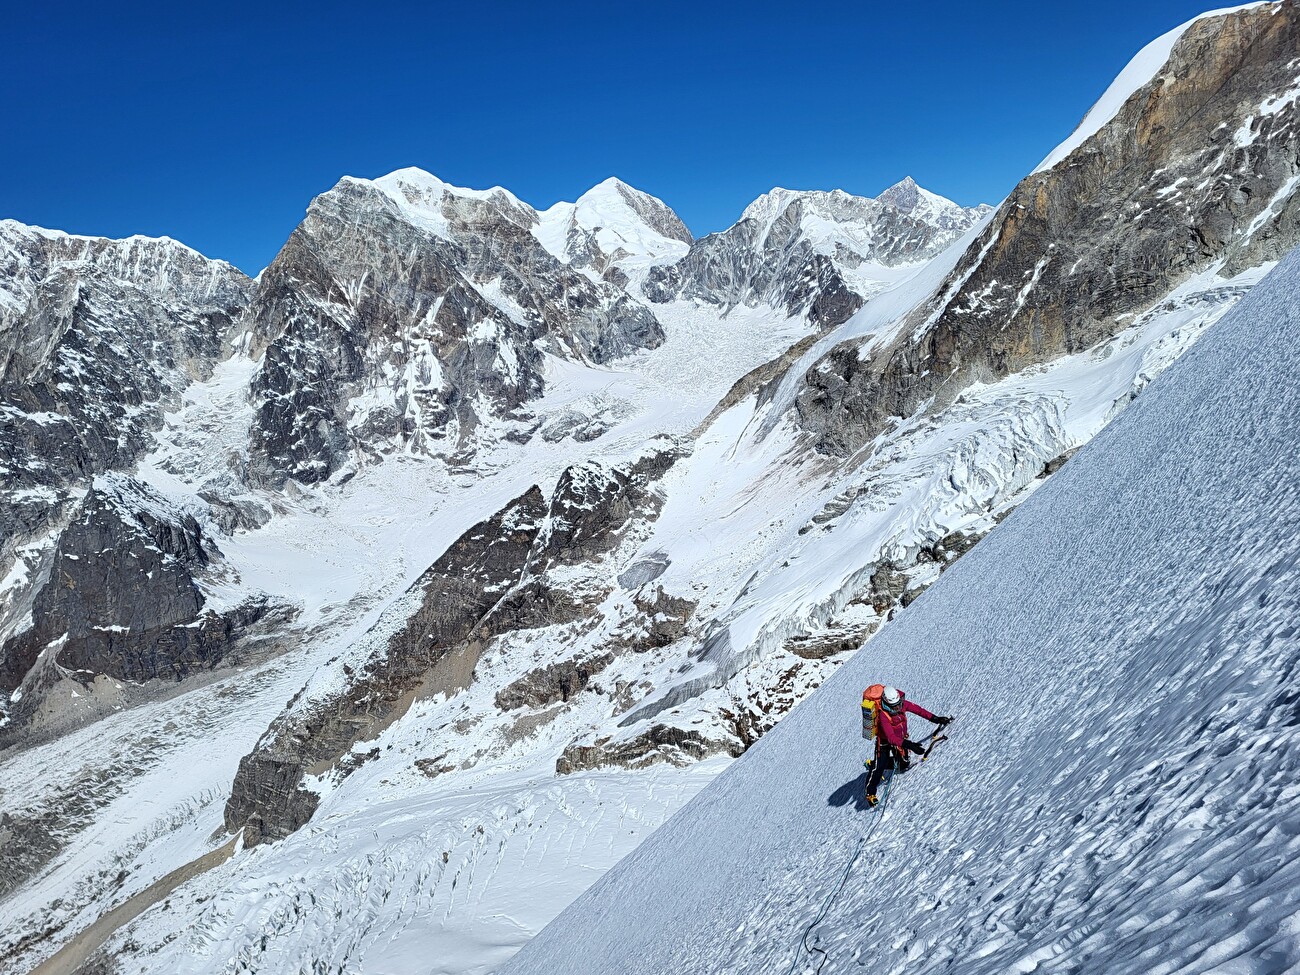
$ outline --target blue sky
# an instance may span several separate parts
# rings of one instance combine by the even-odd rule
[[[5,112],[0,169],[0,216],[78,233],[170,235],[254,274],[273,258],[311,200],[346,174],[371,177],[414,164],[462,186],[504,185],[538,208],[575,196],[611,174],[655,194],[675,208],[697,236],[729,226],[751,199],[775,185],[874,194],[905,175],[964,204],[996,202],[1070,131],[1117,72],[1145,42],[1208,8],[1186,0],[972,3],[967,0],[775,4],[770,2],[538,3],[91,4],[9,4],[0,43]]]

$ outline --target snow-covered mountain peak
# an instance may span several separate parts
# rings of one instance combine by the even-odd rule
[[[947,198],[920,187],[910,175],[902,180],[883,191],[877,199],[902,213],[928,224],[946,229],[960,227],[964,229],[971,225],[971,216],[980,217],[994,208],[985,203],[972,208],[964,207]]]
[[[479,219],[486,215],[503,218],[522,227],[527,227],[535,219],[536,211],[505,188],[497,186],[484,190],[455,186],[417,167],[407,167],[375,179],[347,177],[321,199],[331,199],[346,187],[372,188],[392,203],[406,222],[441,237],[452,239],[458,235],[453,223]]]
[[[965,208],[946,198],[921,187],[909,176],[884,191],[876,198],[857,196],[841,189],[800,191],[777,187],[759,197],[744,210],[741,220],[752,220],[761,225],[763,235],[769,233],[777,220],[795,204],[800,206],[800,219],[810,216],[839,223],[876,219],[883,210],[889,209],[939,228],[968,227],[989,208],[986,204],[975,208]]]
[[[604,226],[615,227],[630,212],[662,237],[689,245],[694,239],[689,230],[673,210],[659,198],[631,186],[616,177],[609,177],[580,196],[574,206],[574,213],[580,223],[595,225],[596,221],[604,221]]]
[[[672,267],[655,269],[648,277],[645,293],[657,302],[684,297],[705,301],[747,305],[770,304],[792,314],[808,314],[821,324],[840,324],[870,298],[943,250],[985,216],[991,207],[965,208],[919,187],[909,178],[878,199],[856,196],[840,189],[799,191],[777,186],[752,202],[732,228],[696,242],[687,258]]]
[[[485,190],[479,190],[453,185],[428,172],[417,167],[407,167],[369,181],[389,195],[413,203],[419,200],[435,202],[448,196],[481,200],[499,200],[523,207],[527,206],[508,190],[498,185]]]
[[[741,216],[741,221],[748,220],[754,220],[765,225],[770,223],[774,216],[782,211],[797,197],[804,195],[804,192],[791,190],[781,187],[775,187],[769,191],[760,195],[745,208]]]
[[[533,233],[547,250],[559,259],[587,272],[594,277],[608,276],[612,271],[622,282],[643,278],[650,266],[680,260],[694,240],[688,229],[673,210],[658,198],[632,187],[615,177],[610,177],[586,192],[575,203],[560,202],[540,213]]]

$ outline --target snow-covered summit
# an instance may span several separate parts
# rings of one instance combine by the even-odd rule
[[[632,187],[615,177],[610,177],[581,195],[574,205],[572,212],[576,221],[582,226],[637,230],[635,225],[629,227],[629,213],[636,217],[636,221],[653,229],[659,236],[688,245],[695,239],[676,213],[659,198]],[[565,208],[566,204],[558,204],[546,213]]]
[[[921,187],[911,177],[907,176],[881,193],[877,199],[892,206],[900,212],[941,229],[968,229],[977,218],[995,209],[988,204],[981,204],[971,208],[963,207],[948,199]]]
[[[345,177],[343,182],[375,187],[393,202],[409,222],[444,237],[455,237],[448,210],[460,204],[493,208],[506,218],[526,226],[533,218],[535,210],[500,185],[483,191],[453,185],[417,167],[407,167],[373,180]]]
[[[865,223],[878,220],[882,211],[888,209],[943,230],[967,230],[979,217],[992,208],[985,204],[972,208],[965,208],[946,198],[923,188],[909,176],[888,188],[875,198],[857,196],[838,189],[827,191],[798,191],[777,187],[757,198],[742,213],[741,220],[754,220],[762,226],[764,235],[770,232],[774,223],[793,204],[799,204],[812,215],[833,222]]]
[[[586,192],[575,203],[560,202],[540,213],[533,232],[548,251],[561,260],[601,276],[613,268],[633,278],[641,278],[650,265],[675,261],[686,255],[693,238],[683,222],[663,201],[611,177]]]

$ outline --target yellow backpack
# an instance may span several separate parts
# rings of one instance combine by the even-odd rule
[[[863,738],[873,739],[878,736],[878,716],[881,699],[885,685],[877,683],[870,686],[864,690],[862,699],[863,719]]]

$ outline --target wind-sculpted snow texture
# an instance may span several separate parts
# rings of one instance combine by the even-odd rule
[[[821,451],[847,455],[875,438],[894,417],[950,403],[963,389],[1093,345],[1129,325],[1133,315],[1184,280],[1210,267],[1229,275],[1285,254],[1300,231],[1300,114],[1300,3],[1284,0],[1195,21],[1183,29],[1167,60],[1148,64],[1150,78],[1133,91],[1110,120],[1054,165],[1024,178],[934,295],[889,333],[842,343],[807,371],[797,402],[798,419]]]
[[[908,973],[1290,971],[1300,964],[1295,924],[1300,911],[1300,719],[1295,682],[1300,646],[1300,254],[1293,253],[1128,410],[833,678],[501,969],[502,973],[766,973],[787,971]],[[827,958],[801,956],[800,939],[838,880],[873,815],[863,810],[857,699],[862,686],[882,679],[898,685],[926,707],[958,715],[951,739],[926,763],[898,780],[882,822],[812,939]]]

